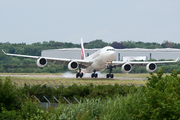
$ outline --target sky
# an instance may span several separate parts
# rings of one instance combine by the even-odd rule
[[[70,42],[80,44],[80,40],[82,37],[84,42],[89,42],[97,39],[101,39],[105,42],[111,43],[114,41],[118,42],[125,41],[133,41],[152,42],[161,43],[165,40],[176,43],[180,43],[180,0],[90,0],[23,0],[0,0],[0,42],[21,43],[31,44],[37,42],[49,41],[52,40],[62,42]]]

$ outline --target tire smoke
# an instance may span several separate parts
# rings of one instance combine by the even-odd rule
[[[76,78],[76,74],[74,73],[72,73],[68,71],[68,72],[62,74],[62,77],[65,78]],[[105,78],[106,76],[106,74],[102,74],[101,72],[95,72],[98,74],[98,78]],[[84,73],[83,78],[91,78],[91,74],[93,73]]]

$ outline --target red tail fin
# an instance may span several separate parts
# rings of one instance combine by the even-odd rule
[[[81,45],[82,55],[82,59],[85,59],[85,54],[84,50],[83,39],[81,37]]]

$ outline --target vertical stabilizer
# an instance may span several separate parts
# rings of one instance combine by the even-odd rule
[[[81,47],[82,55],[82,59],[85,59],[85,54],[84,50],[83,39],[81,37]]]

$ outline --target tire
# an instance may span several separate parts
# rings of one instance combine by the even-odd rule
[[[109,78],[109,74],[108,75],[107,73],[106,78]]]
[[[94,76],[94,72],[92,75],[91,73],[91,78],[95,77]]]
[[[77,79],[80,75],[78,72],[76,75],[76,77]]]
[[[78,78],[78,74],[76,74],[76,78]]]
[[[109,76],[112,78],[115,76],[112,74]]]
[[[99,77],[98,76],[97,72],[95,75],[95,78]]]
[[[81,79],[83,77],[83,73],[81,73],[80,76]]]

